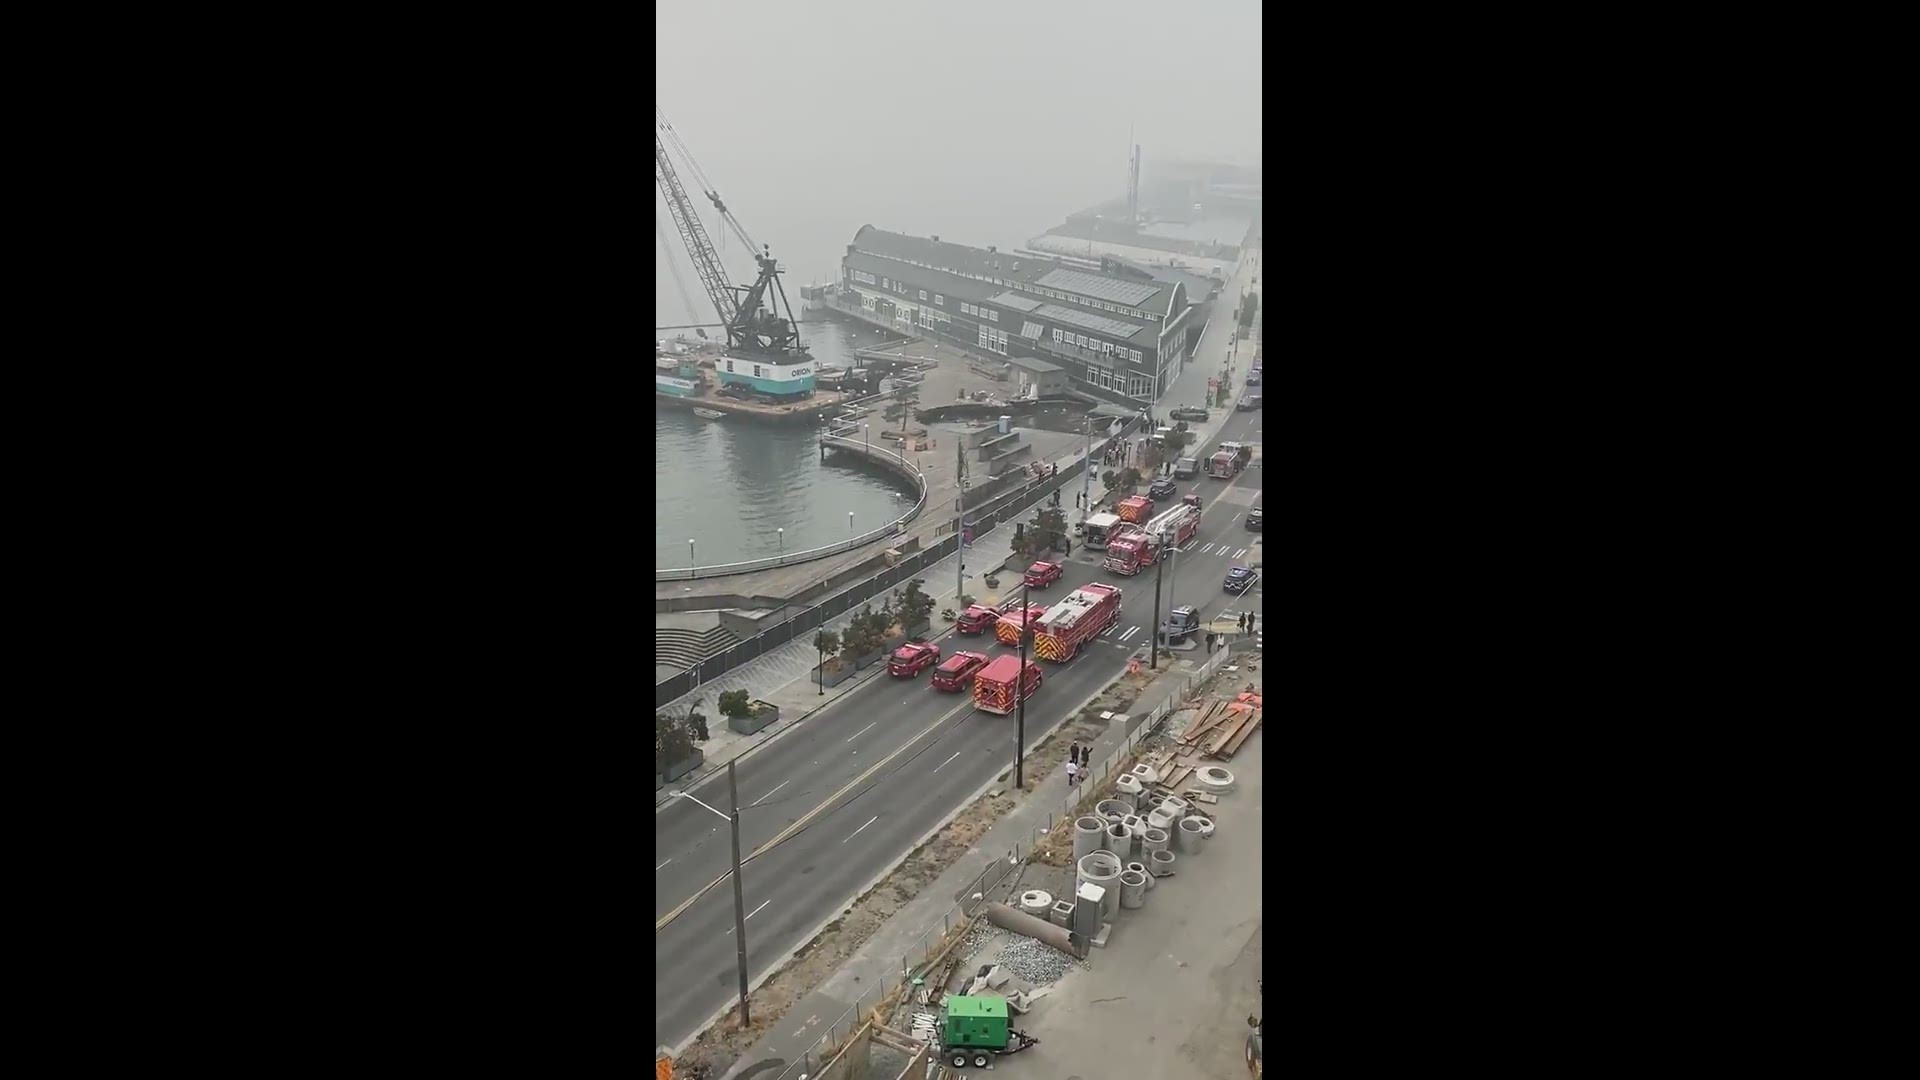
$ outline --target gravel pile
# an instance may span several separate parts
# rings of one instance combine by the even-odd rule
[[[1005,937],[1007,931],[994,925],[983,917],[976,919],[970,927],[967,935],[960,945],[961,954],[963,958],[973,957],[990,944]]]
[[[1037,940],[1023,935],[1016,935],[1001,952],[998,962],[1010,972],[1035,987],[1053,983],[1074,967],[1086,969],[1088,965]]]

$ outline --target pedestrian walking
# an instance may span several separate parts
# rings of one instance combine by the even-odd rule
[[[1249,612],[1247,615],[1247,629],[1250,634],[1255,626],[1255,620],[1257,616],[1253,613]]]
[[[1245,613],[1240,613],[1237,617],[1237,625],[1238,629],[1241,633],[1245,633],[1247,628],[1247,617]]]
[[[1071,788],[1075,786],[1076,775],[1077,771],[1077,765],[1074,760],[1069,760],[1065,766],[1068,787]]]
[[[1210,631],[1206,636],[1205,642],[1207,652],[1210,654],[1214,649],[1215,635]]]

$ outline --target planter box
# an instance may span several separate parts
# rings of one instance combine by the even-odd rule
[[[886,654],[886,650],[879,650],[855,658],[854,665],[856,669],[862,669],[880,660]]]
[[[663,775],[656,771],[656,793],[665,787],[665,780]]]
[[[812,680],[824,687],[833,687],[851,678],[855,670],[850,666],[843,664],[836,670],[828,670],[817,666]]]
[[[906,643],[909,637],[908,633],[903,631],[896,634],[890,634],[883,639],[880,650],[881,654],[890,654],[895,650]]]
[[[921,621],[905,628],[905,634],[909,640],[926,640],[930,634],[930,621]]]
[[[695,770],[704,763],[704,752],[696,747],[689,757],[670,764],[664,771],[663,782],[671,782]]]
[[[748,735],[754,734],[775,722],[779,716],[779,708],[761,701],[751,703],[755,712],[748,718],[729,717],[727,723],[730,729],[741,734]]]

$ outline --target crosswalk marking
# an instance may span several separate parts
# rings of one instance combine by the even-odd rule
[[[1141,631],[1141,627],[1137,625],[1130,627],[1119,636],[1119,640],[1124,642],[1130,639]]]

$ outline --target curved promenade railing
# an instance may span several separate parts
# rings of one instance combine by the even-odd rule
[[[917,517],[925,508],[928,498],[928,484],[923,472],[908,459],[884,447],[837,435],[826,435],[821,437],[824,444],[865,453],[877,459],[890,459],[912,478],[918,490],[917,500],[905,514],[876,529],[843,541],[817,548],[741,562],[672,569],[656,569],[656,580],[688,580],[742,574],[770,568],[806,562],[845,552],[894,534]]]

